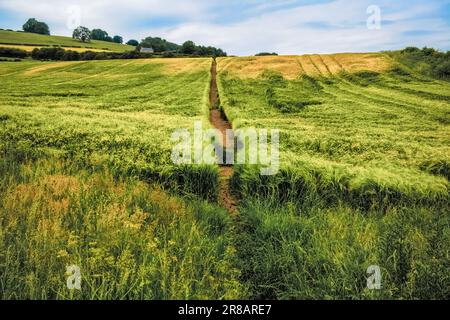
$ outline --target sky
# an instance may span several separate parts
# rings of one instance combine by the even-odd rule
[[[117,34],[123,36],[125,40],[133,39],[140,40],[148,36],[158,36],[180,44],[187,40],[192,40],[198,44],[220,47],[232,55],[253,55],[260,52],[276,52],[280,54],[329,53],[342,52],[366,52],[401,49],[407,46],[432,47],[442,50],[450,50],[450,0],[316,0],[278,0],[272,1],[260,0],[98,0],[0,0],[0,28],[19,30],[28,18],[33,17],[48,24],[52,34],[71,36],[73,29],[78,25],[105,30],[112,36]]]

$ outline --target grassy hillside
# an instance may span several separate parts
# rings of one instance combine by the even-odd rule
[[[240,65],[239,60],[229,63],[229,59],[219,60],[220,80],[223,108],[236,127],[281,128],[281,160],[285,177],[290,183],[283,188],[265,190],[282,194],[287,198],[305,197],[305,188],[313,193],[319,192],[324,203],[335,203],[342,200],[358,208],[385,208],[395,203],[437,203],[448,200],[449,156],[449,141],[450,83],[428,80],[405,74],[406,70],[394,65],[388,70],[390,60],[386,57],[373,55],[373,59],[366,60],[368,55],[356,55],[352,58],[344,56],[318,56],[314,57],[253,58],[259,71],[255,79],[242,78],[240,73],[245,74],[246,62],[235,72],[232,67]],[[293,68],[286,67],[287,78],[280,67],[280,60],[285,65],[299,63],[305,66],[305,58],[314,66],[309,73],[297,68],[298,74],[294,77]],[[261,181],[240,185],[254,191],[258,184],[280,185],[279,177],[274,179],[278,181]]]
[[[87,49],[105,50],[106,51],[122,52],[134,50],[134,47],[115,43],[93,40],[87,44],[69,37],[57,36],[50,36],[31,33],[23,32],[0,30],[0,46],[6,46],[11,47],[8,45],[24,46],[23,50],[28,50],[32,47],[59,46],[70,48],[78,48],[78,50]]]
[[[256,79],[261,77],[267,71],[279,73],[287,80],[293,80],[298,79],[300,75],[317,76],[323,75],[327,76],[331,75],[335,75],[345,70],[349,72],[355,72],[367,70],[381,72],[387,70],[390,66],[391,62],[383,55],[374,53],[360,54],[342,53],[344,54],[322,55],[284,56],[243,57],[235,58],[233,57],[221,58],[218,67],[219,72],[223,74],[228,74],[244,79]]]
[[[30,45],[24,45],[4,44],[0,44],[0,48],[11,48],[23,50],[30,53],[35,49],[47,48],[49,47]],[[64,47],[65,50],[69,50],[79,52],[93,51],[94,52],[108,52],[111,50],[101,49],[86,48],[78,47]]]
[[[447,284],[450,280],[449,265],[450,223],[449,200],[450,112],[450,83],[425,78],[396,63],[387,56],[379,54],[342,54],[321,56],[229,58],[219,59],[219,87],[223,109],[235,127],[277,128],[281,130],[281,173],[272,177],[262,177],[254,166],[235,166],[234,187],[242,199],[240,210],[242,221],[237,242],[242,279],[249,284],[253,296],[258,298],[297,299],[337,298],[350,299],[447,298],[450,294]],[[365,270],[371,265],[379,265],[383,276],[382,291],[367,291]]]
[[[152,186],[130,177],[116,179],[109,170],[98,165],[94,168],[89,166],[84,167],[56,158],[50,158],[33,161],[15,156],[2,150],[0,161],[0,224],[2,232],[0,238],[0,278],[1,284],[0,299],[212,299],[237,299],[245,297],[245,288],[239,283],[235,252],[230,235],[232,228],[231,220],[225,210],[202,201],[185,199],[171,195],[156,186]],[[66,286],[66,267],[73,265],[80,266],[82,278],[82,290],[71,291]]]
[[[0,299],[30,298],[35,299],[228,299],[244,298],[246,290],[238,281],[235,252],[230,234],[231,220],[225,210],[187,195],[193,193],[205,198],[214,198],[217,187],[217,167],[175,167],[170,161],[172,132],[180,127],[191,128],[194,120],[202,120],[207,128],[207,105],[210,59],[151,59],[153,60],[69,62],[28,62],[0,64],[0,76],[3,90],[0,95],[0,278]],[[83,276],[83,291],[74,293],[65,287],[66,265],[80,265]],[[179,196],[163,191],[164,186]]]
[[[217,166],[175,166],[170,159],[174,129],[191,128],[197,119],[209,128],[208,101],[211,59],[171,59],[53,62],[0,62],[0,223],[0,298],[162,299],[253,298],[284,299],[361,299],[450,298],[450,225],[449,196],[450,114],[449,83],[424,77],[383,54],[342,54],[280,57],[218,58],[218,83],[222,108],[236,128],[252,127],[281,129],[281,171],[277,176],[261,177],[254,166],[234,166],[233,190],[240,198],[237,216],[231,216],[214,203],[220,186]],[[65,289],[65,266],[79,264],[83,273],[83,291],[75,292]],[[378,264],[382,271],[382,290],[367,290],[367,267]]]
[[[178,128],[193,128],[194,120],[203,120],[208,127],[207,114],[208,110],[207,99],[210,59],[153,59],[141,60],[75,62],[40,62],[4,63],[0,65],[0,76],[4,90],[0,93],[0,112],[2,119],[0,130],[2,147],[11,144],[33,154],[56,153],[88,165],[104,162],[115,172],[156,180],[169,185],[177,185],[206,198],[214,198],[218,171],[208,167],[192,167],[180,168],[171,164],[171,133]],[[197,180],[204,175],[204,182],[199,184]]]

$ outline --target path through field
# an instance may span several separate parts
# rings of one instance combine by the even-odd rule
[[[219,95],[217,85],[217,64],[215,59],[213,59],[211,70],[210,102],[211,111],[210,112],[210,121],[216,129],[220,130],[223,136],[222,147],[228,147],[226,139],[226,130],[232,129],[230,122],[225,117],[218,108],[220,104]],[[236,213],[236,200],[232,195],[230,182],[234,172],[232,166],[226,165],[221,165],[219,171],[220,176],[219,195],[219,203],[231,213]]]

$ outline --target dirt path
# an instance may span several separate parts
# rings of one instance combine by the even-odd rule
[[[218,108],[220,105],[220,100],[217,85],[217,66],[215,58],[212,63],[211,70],[210,102],[210,121],[216,129],[220,130],[223,136],[222,146],[226,147],[226,129],[232,129],[230,122],[224,117]],[[219,169],[219,203],[231,213],[236,213],[237,209],[237,202],[231,191],[231,181],[234,171],[232,166],[221,165]]]

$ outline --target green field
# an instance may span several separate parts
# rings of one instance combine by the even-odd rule
[[[231,62],[226,58],[218,63],[225,66],[219,75],[223,107],[235,128],[244,127],[279,128],[281,132],[281,164],[286,181],[281,181],[279,177],[274,177],[275,181],[254,185],[249,181],[240,186],[256,193],[269,192],[297,199],[307,197],[306,189],[316,194],[327,204],[343,201],[358,208],[371,209],[383,209],[395,204],[436,203],[448,201],[448,190],[450,142],[450,85],[446,82],[429,80],[401,74],[395,63],[390,67],[395,70],[382,73],[372,71],[350,71],[352,66],[346,66],[346,56],[315,56],[320,58],[315,60],[316,73],[299,71],[296,79],[288,80],[275,67],[280,60],[285,63],[292,61],[306,65],[298,58],[258,58],[252,63],[266,68],[255,79],[246,79],[239,76],[241,71],[233,71],[233,65],[246,66],[238,57]],[[354,55],[353,61],[357,61],[359,55]],[[283,189],[277,188],[286,182]],[[390,62],[385,56],[386,64]],[[308,60],[307,56],[301,60]]]
[[[31,33],[2,30],[0,30],[0,46],[14,45],[18,46],[19,45],[24,46],[24,51],[31,47],[60,46],[70,48],[80,48],[101,50],[119,52],[131,51],[135,49],[135,47],[126,45],[102,41],[93,40],[88,43],[84,43],[78,40],[69,37],[48,35],[43,35]]]
[[[208,111],[207,98],[210,60],[206,59],[181,59],[155,60],[82,62],[44,63],[26,62],[16,65],[8,63],[0,65],[3,90],[0,97],[1,115],[9,120],[2,122],[2,144],[13,143],[37,153],[42,152],[75,159],[81,163],[106,163],[117,172],[135,175],[145,179],[156,179],[161,182],[172,185],[176,184],[205,198],[214,198],[215,172],[212,168],[194,167],[179,168],[171,164],[171,133],[178,128],[193,128],[193,121],[201,120],[208,126],[207,115]],[[208,183],[199,184],[194,178],[204,174]]]
[[[260,176],[257,168],[249,166],[235,167],[234,188],[241,198],[242,230],[239,251],[243,276],[251,285],[251,292],[255,297],[276,299],[359,298],[448,298],[450,226],[449,196],[450,114],[450,83],[420,77],[386,55],[343,54],[318,56],[249,58],[224,58],[219,60],[219,85],[223,110],[235,127],[280,128],[281,173],[272,177]],[[361,272],[371,265],[379,265],[383,271],[383,289],[377,292],[364,289],[366,278]]]
[[[0,97],[1,193],[0,280],[2,284],[0,298],[70,298],[70,291],[58,284],[66,275],[60,272],[68,261],[81,265],[91,277],[85,283],[92,289],[72,298],[96,299],[117,298],[175,299],[240,298],[241,294],[232,261],[234,255],[227,230],[230,220],[225,210],[197,200],[189,200],[194,193],[201,198],[214,199],[217,186],[217,167],[175,167],[171,162],[171,133],[180,126],[190,129],[194,120],[202,120],[207,128],[209,71],[210,59],[147,60],[52,63],[29,62],[0,64],[2,87]],[[161,190],[162,186],[185,196],[185,200],[172,197]],[[113,278],[122,280],[111,288],[107,283]],[[150,187],[138,181],[150,182]]]
[[[280,129],[281,170],[277,176],[260,176],[256,166],[234,166],[233,191],[238,198],[238,214],[231,215],[218,205],[219,167],[203,165],[179,167],[171,163],[171,134],[178,128],[192,129],[194,121],[201,120],[205,128],[210,127],[208,102],[211,59],[164,59],[66,62],[0,62],[0,299],[71,299],[448,299],[450,295],[450,214],[449,209],[450,83],[420,76],[386,54],[341,54],[279,57],[218,58],[218,80],[221,108],[236,129],[250,127]],[[83,290],[74,292],[65,288],[65,266],[80,265],[83,273]],[[382,290],[366,289],[367,267],[378,264],[383,274]]]

